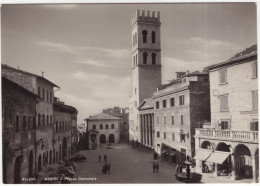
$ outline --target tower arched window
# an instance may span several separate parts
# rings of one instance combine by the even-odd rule
[[[148,34],[147,30],[143,30],[142,32],[143,38],[143,43],[147,43],[147,32]]]
[[[107,123],[105,126],[105,129],[109,129],[109,127]]]
[[[147,64],[147,57],[148,55],[145,51],[143,54],[143,64]]]
[[[156,64],[156,53],[152,53],[152,64]]]
[[[19,117],[20,116],[16,115],[16,127],[15,125],[16,132],[19,132]]]
[[[96,129],[96,125],[94,125],[93,124],[92,129]]]
[[[99,129],[103,129],[103,125],[101,124],[100,123]]]
[[[23,116],[23,131],[26,131],[26,116]]]
[[[114,129],[115,127],[113,123],[111,126],[111,129]]]
[[[152,31],[152,43],[155,43],[156,41],[156,35],[155,31]]]

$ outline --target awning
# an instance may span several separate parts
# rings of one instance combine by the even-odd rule
[[[212,153],[212,151],[200,150],[196,150],[196,154],[194,158],[193,159],[204,161],[207,160]]]
[[[215,152],[211,154],[211,155],[207,160],[207,161],[219,164],[221,164],[227,159],[230,154],[231,153],[225,152],[215,151]]]
[[[168,154],[171,156],[175,156],[176,154],[176,152],[172,151]]]
[[[162,154],[167,152],[169,151],[165,149],[161,151]]]

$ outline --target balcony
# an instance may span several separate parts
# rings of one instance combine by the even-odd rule
[[[238,141],[251,142],[258,143],[258,131],[243,131],[229,130],[225,130],[207,129],[203,129],[197,128],[196,131],[195,137],[210,139],[216,139],[226,141]]]

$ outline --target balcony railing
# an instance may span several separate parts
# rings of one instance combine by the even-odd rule
[[[258,142],[258,132],[256,131],[244,131],[226,130],[206,129],[196,129],[196,136],[200,137],[213,138],[226,140],[230,140],[249,141],[253,141]]]

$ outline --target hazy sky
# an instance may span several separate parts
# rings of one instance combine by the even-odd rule
[[[62,88],[54,94],[66,103],[77,108],[79,112],[78,119],[79,124],[90,115],[100,113],[104,108],[116,106],[128,107],[131,83],[131,16],[136,9],[160,11],[161,17],[162,77],[164,83],[171,79],[175,78],[175,71],[187,71],[202,70],[205,66],[227,60],[235,54],[257,42],[256,19],[256,7],[254,3],[230,3],[212,4],[83,4],[51,5],[2,5],[1,11],[2,21],[2,63],[14,67],[40,75],[44,70],[44,76]]]

